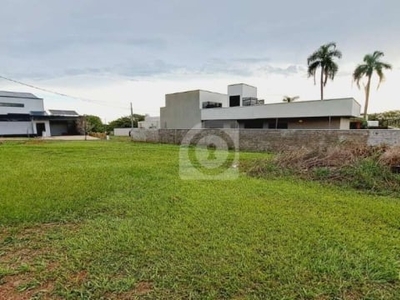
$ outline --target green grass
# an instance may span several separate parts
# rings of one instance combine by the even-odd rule
[[[64,299],[347,299],[400,299],[400,201],[395,198],[369,195],[341,188],[329,187],[316,183],[285,178],[267,179],[250,178],[242,174],[237,180],[227,181],[212,180],[188,181],[179,179],[179,146],[143,144],[120,141],[96,141],[92,142],[13,142],[0,145],[0,191],[0,295],[27,296],[37,299],[55,298]],[[241,162],[260,158],[266,154],[240,153]]]

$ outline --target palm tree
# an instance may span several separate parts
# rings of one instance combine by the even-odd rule
[[[293,97],[285,96],[284,96],[282,101],[285,102],[290,103],[295,101],[301,97],[297,96]]]
[[[314,76],[314,84],[316,84],[316,72],[319,67],[321,68],[320,86],[321,90],[321,100],[323,100],[323,90],[327,83],[329,77],[332,81],[338,71],[338,66],[334,59],[335,58],[341,59],[342,55],[341,51],[336,48],[336,43],[332,42],[322,46],[308,57],[307,61],[308,65],[308,77]]]
[[[379,82],[377,88],[378,90],[384,78],[383,70],[390,70],[393,68],[390,64],[380,61],[380,58],[384,56],[384,52],[376,51],[372,54],[365,55],[363,59],[364,63],[357,66],[353,74],[353,80],[356,81],[358,88],[360,88],[360,81],[365,75],[367,78],[367,85],[364,84],[365,91],[366,97],[365,95],[364,116],[364,120],[367,120],[368,116],[367,114],[368,110],[370,92],[371,80],[373,73],[376,72],[379,78]]]

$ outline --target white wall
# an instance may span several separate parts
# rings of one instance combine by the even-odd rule
[[[257,89],[256,87],[241,83],[242,84],[237,84],[229,85],[228,88],[228,98],[229,100],[229,96],[235,96],[239,95],[240,97],[240,106],[243,106],[243,97],[248,97],[257,98]]]
[[[10,121],[6,122],[0,122],[0,136],[3,135],[34,135],[38,134],[36,130],[36,124],[39,123],[44,123],[45,125],[45,131],[46,135],[44,136],[51,136],[50,126],[49,121],[25,121],[21,122],[15,121]]]
[[[341,118],[340,121],[340,129],[350,129],[350,119],[348,118]]]
[[[200,97],[200,91],[196,90],[192,91],[170,94],[166,94],[166,106],[160,109],[160,125],[162,129],[189,129],[197,126],[201,129],[201,120]]]
[[[257,88],[255,87],[244,84],[242,86],[242,97],[248,97],[257,98]]]
[[[131,128],[114,128],[114,136],[129,136],[129,132],[131,131]]]
[[[32,111],[44,111],[44,103],[43,99],[28,99],[20,98],[4,97],[0,97],[0,102],[3,103],[7,103],[22,104],[25,106],[23,107],[10,107],[0,106],[0,114],[10,114],[8,113],[17,114],[28,114]]]
[[[229,107],[229,100],[228,95],[224,94],[217,93],[206,91],[204,91],[200,90],[200,99],[199,108],[202,109],[202,106],[203,102],[208,102],[206,101],[214,102],[218,102],[222,104],[222,107]]]
[[[236,120],[255,119],[278,118],[290,118],[313,117],[324,117],[329,116],[333,117],[337,116],[342,117],[347,116],[358,117],[360,114],[360,105],[352,98],[347,98],[345,99],[340,99],[309,101],[302,101],[290,103],[276,103],[272,104],[238,107],[207,109],[201,110],[201,116],[202,120]]]
[[[144,129],[159,129],[160,127],[160,117],[157,117],[145,116],[145,120],[143,121],[139,121],[138,123],[138,127]]]
[[[145,129],[159,129],[160,127],[160,122],[158,121],[142,121],[138,122],[138,128]]]
[[[36,127],[35,129],[32,122],[0,122],[0,136],[5,135],[31,135],[36,134]]]

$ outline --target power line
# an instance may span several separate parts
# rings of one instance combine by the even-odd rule
[[[53,94],[60,96],[74,99],[88,102],[97,103],[101,105],[123,109],[127,109],[127,107],[113,106],[108,102],[107,101],[97,100],[86,98],[78,97],[74,96],[48,89],[39,87],[31,84],[26,83],[0,75],[0,78],[8,81],[12,82],[29,87],[34,89]]]

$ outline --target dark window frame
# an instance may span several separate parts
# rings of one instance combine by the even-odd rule
[[[4,102],[0,102],[0,107],[9,107],[20,108],[24,108],[25,106],[25,104],[21,103],[14,103]]]
[[[240,106],[240,95],[233,95],[229,97],[229,107],[236,107]]]

